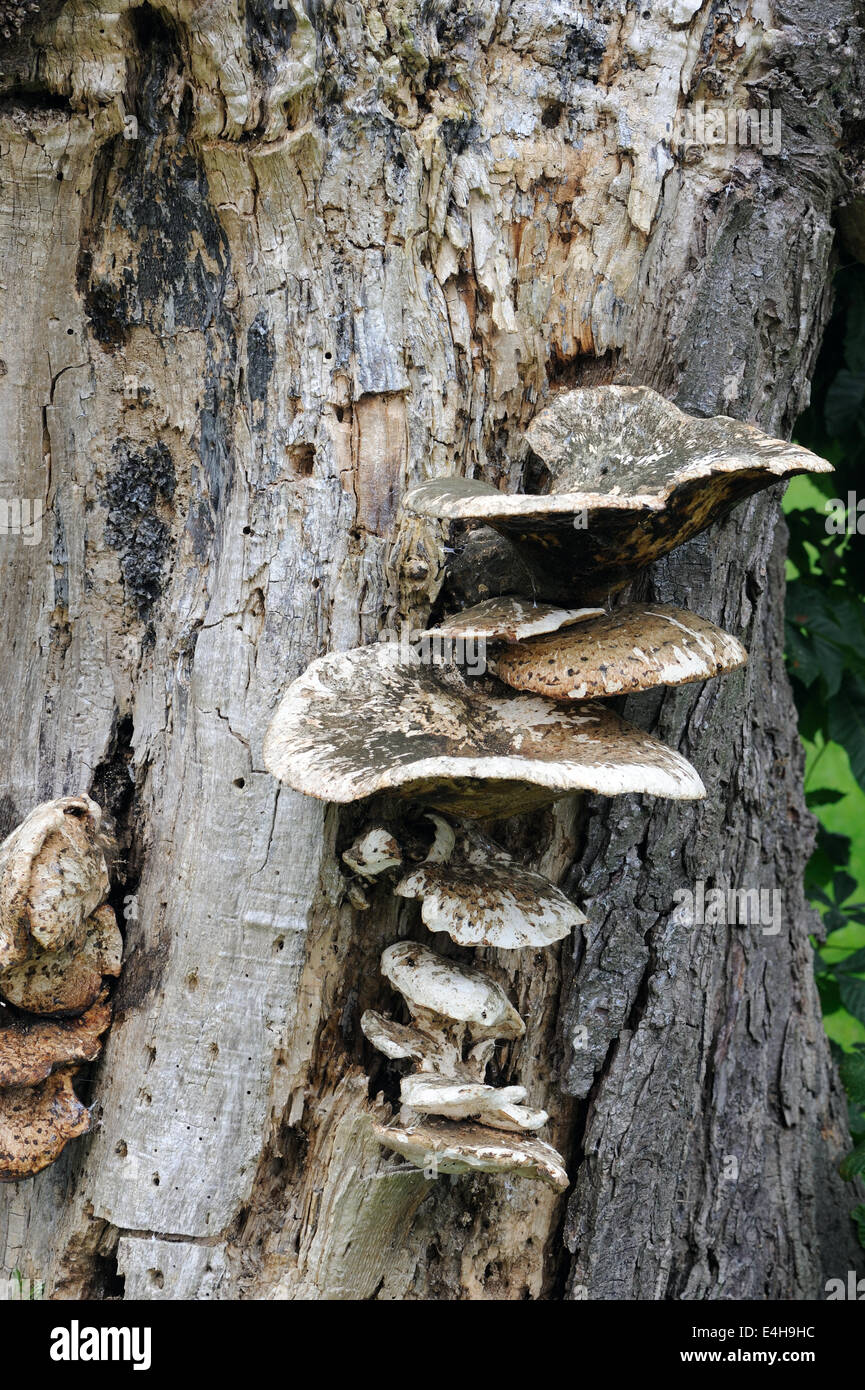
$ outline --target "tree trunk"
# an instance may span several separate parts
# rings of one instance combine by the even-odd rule
[[[91,5],[50,2],[12,24],[0,54],[3,496],[44,503],[42,542],[2,538],[3,835],[41,800],[86,789],[115,817],[117,905],[125,915],[126,953],[109,1044],[81,1090],[100,1120],[50,1171],[0,1192],[0,1268],[46,1279],[53,1297],[416,1299],[811,1298],[856,1264],[850,1193],[835,1172],[847,1131],[814,991],[802,870],[812,843],[793,708],[782,662],[784,570],[778,489],[754,499],[641,578],[635,592],[690,606],[744,638],[750,664],[727,679],[628,700],[624,712],[692,759],[710,790],[705,803],[575,797],[497,828],[502,842],[573,892],[590,918],[583,939],[544,952],[476,953],[530,1022],[505,1067],[553,1117],[547,1137],[565,1154],[573,1186],[563,1199],[525,1180],[425,1178],[378,1150],[367,1115],[387,1113],[387,1077],[359,1031],[361,1011],[388,1002],[378,956],[400,933],[423,937],[416,907],[378,890],[367,913],[345,899],[337,849],[360,819],[281,788],[263,769],[260,744],[281,692],[319,653],[374,641],[397,602],[389,559],[401,494],[419,480],[457,470],[516,488],[523,474],[525,424],[557,391],[602,382],[648,383],[694,414],[727,413],[787,434],[803,406],[826,312],[843,138],[861,53],[852,0],[723,6],[714,0],[658,0],[638,8],[588,0],[313,0]],[[670,142],[672,122],[698,104],[780,111],[783,148]],[[780,889],[782,930],[695,923],[673,897],[698,882]]]

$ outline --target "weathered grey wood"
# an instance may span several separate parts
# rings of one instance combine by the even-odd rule
[[[387,1001],[376,961],[403,928],[420,935],[416,908],[375,889],[367,913],[342,900],[337,853],[360,823],[282,789],[261,769],[260,740],[281,691],[317,654],[373,640],[398,607],[388,555],[399,498],[410,484],[454,469],[518,485],[525,424],[555,389],[604,380],[647,382],[698,414],[723,410],[783,433],[801,408],[826,314],[832,204],[842,195],[839,143],[862,55],[850,0],[752,7],[747,18],[690,0],[641,7],[479,0],[471,6],[371,3],[203,5],[186,0],[104,11],[75,0],[43,7],[0,52],[1,494],[45,502],[42,544],[2,537],[3,832],[43,798],[87,789],[117,816],[119,907],[127,894],[127,958],[111,1040],[89,1084],[101,1126],[37,1180],[0,1193],[0,1265],[46,1278],[57,1297],[125,1292],[131,1297],[482,1298],[639,1297],[811,1297],[855,1260],[846,1189],[832,1173],[845,1139],[811,978],[801,871],[810,844],[792,707],[781,664],[782,571],[775,498],[751,501],[724,528],[665,561],[652,583],[658,600],[693,605],[752,647],[749,668],[715,685],[646,698],[631,711],[694,760],[714,792],[700,810],[636,802],[558,807],[502,832],[512,851],[588,899],[592,929],[577,961],[557,947],[519,960],[478,952],[533,1026],[504,1069],[556,1118],[547,1136],[569,1159],[574,1182],[562,1244],[563,1201],[524,1182],[396,1180],[361,1137],[361,1117],[390,1082],[361,1041],[359,1014]],[[697,100],[770,104],[783,112],[783,158],[719,145],[672,160],[662,141],[681,104]],[[670,912],[674,889],[727,873],[784,890],[786,925],[779,937],[693,927]],[[361,1196],[369,1182],[395,1188],[387,1220],[369,1227]],[[739,1182],[719,1184],[723,1155],[739,1157]],[[345,1229],[360,1229],[356,1264]]]

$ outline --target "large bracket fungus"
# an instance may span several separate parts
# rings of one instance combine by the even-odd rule
[[[672,686],[707,679],[733,670],[745,663],[748,655],[740,642],[708,620],[684,610],[661,605],[626,605],[562,633],[537,637],[505,647],[493,663],[496,675],[514,689],[546,695],[557,700],[579,700],[631,694],[662,684]]]
[[[336,803],[356,801],[389,790],[436,808],[479,818],[507,816],[540,805],[572,791],[591,791],[610,796],[639,791],[675,799],[701,799],[706,793],[698,774],[683,757],[601,705],[584,705],[577,712],[531,696],[509,696],[487,678],[468,679],[455,664],[432,667],[391,642],[318,658],[289,688],[264,739],[264,764],[275,775],[298,791]]]
[[[123,943],[112,908],[104,901],[110,886],[99,806],[84,795],[64,798],[37,807],[0,847],[0,1164],[0,1181],[17,1181],[35,1174],[55,1160],[68,1140],[88,1131],[91,1117],[74,1093],[73,1080],[77,1066],[98,1057],[111,1014],[103,978],[119,974]]]
[[[769,437],[751,425],[727,417],[693,418],[648,387],[605,386],[575,390],[559,396],[528,426],[529,472],[543,477],[546,490],[533,494],[505,494],[483,481],[456,477],[431,479],[408,491],[403,502],[404,514],[432,520],[485,523],[518,543],[540,560],[558,589],[564,579],[573,598],[601,597],[726,514],[737,503],[758,490],[802,472],[831,472],[831,465],[805,448]]]
[[[401,1079],[399,1118],[391,1123],[372,1122],[378,1141],[417,1167],[442,1173],[515,1173],[538,1178],[563,1191],[568,1179],[559,1153],[531,1133],[547,1122],[547,1113],[524,1106],[525,1090],[517,1085],[499,1088],[485,1084],[484,1076],[497,1039],[515,1039],[524,1033],[524,1023],[499,986],[478,970],[455,963],[412,941],[389,946],[382,955],[382,971],[405,999],[413,1024],[401,1025],[369,1010],[360,1023],[371,1043],[390,1058],[412,1060],[416,1070]]]

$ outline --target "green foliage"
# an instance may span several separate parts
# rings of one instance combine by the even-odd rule
[[[806,801],[820,823],[816,848],[804,876],[807,895],[822,914],[826,937],[814,958],[826,1029],[840,1064],[840,1074],[847,1093],[853,1149],[840,1166],[841,1175],[848,1180],[865,1173],[865,844],[858,830],[865,822],[865,456],[865,266],[851,266],[838,271],[836,309],[828,329],[812,387],[812,404],[797,426],[796,439],[833,462],[835,474],[793,481],[784,502],[790,534],[786,622],[786,654],[799,714],[799,727],[806,753]],[[852,1210],[861,1243],[865,1246],[865,1204]]]

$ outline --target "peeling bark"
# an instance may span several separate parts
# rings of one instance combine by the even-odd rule
[[[428,1183],[368,1142],[365,1120],[395,1100],[396,1074],[362,1039],[360,1013],[392,1003],[377,968],[381,949],[403,933],[423,939],[417,908],[376,887],[366,913],[346,901],[338,859],[365,819],[289,793],[263,771],[261,740],[281,692],[317,655],[369,642],[413,601],[428,612],[441,575],[399,594],[390,549],[398,500],[411,484],[454,470],[517,488],[523,478],[526,424],[556,390],[611,381],[653,385],[695,415],[722,411],[787,434],[803,404],[827,309],[833,207],[843,196],[842,144],[863,53],[852,0],[727,6],[683,0],[651,4],[317,0],[306,9],[169,0],[140,5],[42,4],[0,48],[0,231],[2,496],[43,501],[42,543],[2,537],[3,834],[41,800],[87,790],[113,814],[121,847],[114,902],[126,924],[126,960],[108,1044],[81,1097],[101,1110],[101,1126],[37,1179],[0,1192],[0,1267],[47,1280],[54,1297],[456,1299],[813,1297],[856,1262],[849,1191],[835,1175],[846,1126],[820,1022],[800,877],[813,832],[801,800],[801,759],[782,661],[783,545],[776,495],[762,495],[658,565],[633,597],[693,607],[746,642],[749,666],[717,683],[630,698],[622,711],[692,759],[711,792],[705,804],[572,799],[499,828],[507,849],[574,892],[590,918],[582,941],[532,953],[475,952],[532,1025],[503,1055],[496,1084],[519,1082],[554,1118],[545,1136],[568,1158],[573,1185],[566,1199],[526,1182],[465,1178]],[[674,891],[699,880],[779,886],[785,896],[782,932],[694,925],[674,910]],[[666,127],[696,102],[780,110],[783,154],[733,144],[669,153]],[[738,1181],[722,1179],[726,1155],[739,1159]]]

